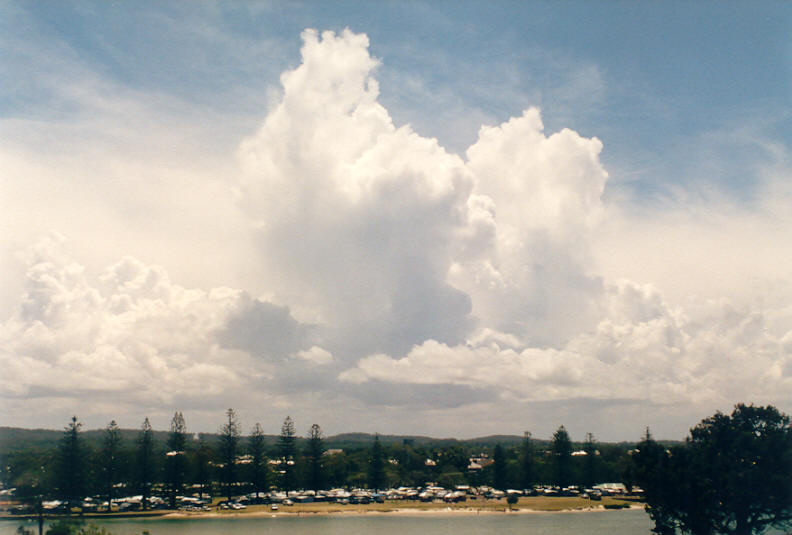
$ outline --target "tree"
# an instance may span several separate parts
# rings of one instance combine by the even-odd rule
[[[120,429],[113,419],[104,430],[101,451],[101,479],[108,503],[106,512],[111,512],[114,495],[114,486],[118,481],[120,469],[121,439]]]
[[[87,477],[86,452],[80,434],[81,424],[76,416],[73,416],[71,421],[64,429],[64,433],[61,439],[58,451],[58,461],[56,469],[57,484],[60,495],[66,500],[69,514],[75,500],[80,500],[85,497],[87,489]]]
[[[268,472],[267,461],[265,453],[265,445],[263,429],[259,423],[256,423],[249,438],[249,451],[252,458],[251,467],[251,481],[258,500],[260,493],[268,491]]]
[[[534,483],[535,471],[534,466],[532,436],[530,432],[526,431],[524,435],[520,453],[520,482],[523,489],[531,489]]]
[[[497,443],[494,448],[493,455],[493,485],[496,489],[503,490],[506,488],[506,461],[504,448],[501,443]]]
[[[136,479],[138,489],[142,496],[142,506],[144,510],[148,509],[151,490],[154,480],[155,463],[154,454],[154,435],[148,417],[146,417],[137,438]]]
[[[185,449],[186,449],[187,432],[184,418],[181,412],[176,411],[172,419],[170,431],[167,443],[167,449],[165,461],[165,478],[166,488],[169,500],[169,506],[172,510],[176,508],[176,499],[178,494],[182,493],[186,477],[187,466]]]
[[[384,453],[379,439],[379,435],[375,435],[370,454],[368,480],[369,488],[374,489],[379,489],[383,487],[385,483],[385,473],[384,468],[385,464]]]
[[[640,444],[634,458],[637,482],[645,490],[647,510],[656,524],[654,532],[668,534],[678,530],[695,535],[717,533],[729,535],[759,534],[770,528],[784,529],[792,526],[792,478],[792,427],[789,417],[771,406],[763,407],[738,404],[730,416],[720,413],[703,420],[693,429],[683,445],[662,451],[648,435]]]
[[[240,425],[235,412],[231,407],[226,412],[227,420],[226,424],[221,428],[220,439],[220,459],[222,464],[221,469],[221,479],[225,492],[226,497],[231,500],[233,489],[238,480],[236,470],[236,461],[240,436]]]
[[[278,441],[278,449],[280,457],[282,476],[281,483],[282,489],[287,492],[295,489],[295,466],[297,449],[296,448],[296,436],[295,425],[290,416],[287,416],[283,423]]]
[[[597,473],[597,457],[599,453],[596,447],[596,442],[592,433],[587,433],[583,449],[586,454],[583,461],[582,480],[583,486],[586,488],[590,488],[596,483]]]
[[[209,461],[210,459],[210,449],[204,437],[200,436],[195,452],[194,463],[194,482],[199,485],[199,497],[203,500],[203,494],[207,492],[207,487],[211,487],[211,474]],[[208,492],[211,496],[211,488]]]
[[[670,468],[670,452],[654,440],[647,426],[644,437],[637,445],[632,455],[633,475],[636,482],[643,488],[646,502],[645,509],[655,525],[652,531],[659,535],[671,535],[675,533],[675,523],[673,519],[672,509],[679,499],[679,495],[672,479],[672,474]]]
[[[324,477],[323,456],[325,449],[323,435],[321,428],[318,424],[313,424],[310,429],[306,449],[305,456],[308,462],[308,487],[313,490],[320,490],[324,488]]]
[[[570,485],[572,479],[571,468],[571,459],[572,447],[570,438],[564,426],[562,424],[553,435],[552,446],[552,454],[554,473],[554,483],[562,488]]]

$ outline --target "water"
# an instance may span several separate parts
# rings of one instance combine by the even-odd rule
[[[116,535],[140,535],[145,529],[153,535],[320,535],[505,535],[650,535],[652,524],[644,510],[633,509],[625,511],[523,514],[517,515],[497,514],[493,515],[401,516],[370,515],[366,516],[258,517],[172,519],[165,518],[98,520],[94,523],[107,529]],[[19,525],[24,525],[36,533],[36,524],[32,522],[0,521],[0,535],[14,535]],[[765,535],[781,535],[782,531],[768,530]]]
[[[450,535],[489,535],[495,533],[499,535],[570,535],[574,534],[597,535],[650,535],[651,523],[644,510],[556,513],[538,513],[514,515],[500,514],[481,515],[405,516],[369,515],[363,516],[259,517],[172,519],[168,518],[99,520],[94,522],[117,535],[140,535],[145,529],[153,535],[250,535],[255,534],[278,535]],[[0,535],[13,535],[20,523],[35,531],[34,522],[4,521],[0,523]]]

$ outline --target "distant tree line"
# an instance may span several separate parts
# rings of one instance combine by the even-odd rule
[[[183,413],[175,412],[166,438],[158,441],[147,417],[134,437],[122,431],[114,420],[106,426],[98,443],[85,440],[82,425],[75,415],[66,427],[58,443],[50,447],[29,448],[4,453],[2,483],[7,487],[17,487],[17,493],[61,499],[74,505],[89,495],[110,503],[119,496],[142,495],[142,508],[148,508],[153,494],[164,498],[169,508],[177,507],[177,497],[186,493],[207,497],[222,495],[229,498],[245,493],[263,494],[275,489],[285,491],[300,489],[319,490],[340,487],[382,489],[397,486],[421,486],[433,482],[449,488],[458,485],[488,485],[499,489],[531,487],[536,484],[589,486],[602,481],[620,481],[629,460],[627,444],[598,444],[590,433],[584,443],[576,445],[588,454],[573,456],[573,444],[565,428],[560,426],[551,443],[534,441],[528,432],[520,444],[469,445],[463,443],[414,445],[410,439],[399,442],[383,443],[378,435],[370,442],[352,441],[342,449],[328,449],[321,427],[313,423],[305,437],[298,437],[294,420],[287,416],[276,439],[265,437],[261,424],[256,422],[246,437],[234,409],[229,409],[217,435],[189,434]]]

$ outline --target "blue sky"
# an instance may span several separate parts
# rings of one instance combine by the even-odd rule
[[[210,401],[168,381],[174,393],[140,410],[128,385],[95,385],[77,398],[103,400],[114,390],[124,403],[70,401],[80,389],[47,377],[78,353],[85,363],[108,358],[108,347],[138,368],[109,305],[122,294],[144,310],[154,298],[102,286],[122,272],[165,281],[186,291],[206,292],[203,308],[225,310],[206,342],[220,353],[197,356],[193,366],[166,340],[151,340],[148,348],[168,370],[229,379],[240,371],[221,367],[223,350],[254,368],[264,391],[271,380],[286,386],[258,400],[306,417],[322,404],[326,426],[350,431],[354,420],[378,392],[377,410],[388,432],[427,432],[441,398],[445,417],[486,413],[504,399],[526,402],[523,414],[471,422],[498,432],[521,432],[522,420],[549,413],[536,431],[547,434],[566,417],[586,433],[576,407],[596,406],[595,435],[627,439],[655,421],[672,439],[709,412],[754,396],[757,382],[770,381],[765,400],[790,410],[792,324],[788,324],[789,193],[792,98],[792,7],[787,2],[334,2],[3,2],[0,6],[0,131],[5,215],[0,221],[3,282],[0,292],[5,360],[41,364],[36,380],[21,379],[5,402],[10,412],[34,399],[54,427],[80,409],[92,424],[121,413],[133,419],[181,409],[205,428],[228,404],[250,402],[215,387]],[[356,79],[338,98],[383,119],[344,130],[350,109],[333,118],[310,95],[322,83]],[[482,377],[478,362],[527,368],[526,385],[548,373],[542,400],[521,398],[515,385]],[[639,367],[651,394],[615,393],[600,365]],[[745,359],[760,353],[765,359],[735,392],[717,385],[743,364],[707,360],[729,350]],[[31,312],[92,295],[72,316],[48,322]],[[10,342],[34,334],[38,320],[48,326],[55,350]],[[293,337],[258,355],[259,333],[285,330]],[[81,313],[97,321],[96,338],[75,332]],[[372,182],[393,189],[388,197],[360,199]],[[331,178],[336,167],[360,175],[353,186]],[[657,383],[645,378],[656,362],[672,356],[659,376]],[[440,432],[464,436],[476,432],[460,424],[447,424]],[[169,301],[170,319],[178,323],[189,306]],[[723,327],[745,329],[753,320],[761,324],[749,340]],[[323,245],[337,242],[338,261],[323,262]],[[318,47],[307,52],[306,27],[316,29]],[[641,366],[614,355],[629,345]],[[588,373],[600,389],[566,387],[585,381]],[[278,160],[297,145],[311,154]],[[280,75],[292,71],[300,80],[285,88]],[[662,351],[641,353],[666,334]],[[455,193],[442,202],[428,203],[448,187]],[[617,426],[610,417],[617,409],[630,414]],[[340,134],[313,146],[323,129]],[[337,161],[321,152],[336,142]],[[468,380],[450,375],[451,368],[466,370]],[[390,140],[389,120],[403,134]],[[58,273],[41,279],[44,264]],[[486,141],[481,126],[497,127]],[[349,278],[350,262],[364,273]],[[219,299],[219,287],[238,293]]]
[[[461,152],[476,136],[476,125],[457,133],[447,111],[422,105],[420,96],[398,86],[403,77],[418,78],[426,91],[448,91],[454,98],[449,105],[499,122],[531,105],[541,105],[548,131],[568,127],[604,140],[608,149],[602,157],[651,190],[660,182],[679,180],[689,171],[675,167],[646,175],[641,170],[671,159],[685,163],[697,157],[688,150],[706,143],[721,156],[735,153],[728,139],[719,148],[704,139],[749,125],[759,136],[789,142],[792,45],[788,37],[792,9],[785,2],[758,2],[749,9],[742,3],[497,2],[376,3],[344,2],[197,4],[80,2],[76,3],[6,3],[6,73],[13,89],[2,98],[6,116],[35,117],[43,109],[67,114],[71,106],[40,86],[35,78],[48,72],[47,64],[28,63],[18,51],[20,42],[66,57],[129,89],[167,93],[191,105],[216,107],[232,113],[247,113],[261,103],[224,98],[240,85],[255,90],[277,85],[277,75],[298,60],[299,34],[305,28],[340,30],[346,27],[370,35],[372,54],[385,60],[378,76],[384,81],[382,98],[398,122],[407,122]],[[750,155],[733,162],[734,171],[720,179],[739,191],[751,187],[745,168],[764,156],[747,143],[738,149]]]

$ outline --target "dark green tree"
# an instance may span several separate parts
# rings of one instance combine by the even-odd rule
[[[193,479],[195,483],[199,485],[199,496],[202,500],[207,492],[211,497],[211,470],[210,463],[211,451],[204,437],[200,436],[195,452],[193,463]]]
[[[250,435],[248,447],[251,458],[251,467],[250,480],[257,499],[260,497],[260,492],[268,492],[268,466],[265,449],[265,443],[263,430],[260,424],[256,423]]]
[[[535,471],[534,454],[532,440],[532,436],[530,432],[526,431],[524,435],[520,450],[520,484],[523,489],[531,489],[534,483],[535,477]]]
[[[58,448],[58,460],[56,468],[57,487],[60,495],[67,503],[69,513],[75,502],[83,499],[86,495],[88,489],[87,476],[88,471],[86,449],[80,435],[81,424],[76,416],[73,416],[71,422],[66,426]]]
[[[221,465],[221,480],[226,497],[231,500],[235,487],[238,482],[238,478],[236,467],[240,436],[240,425],[238,419],[234,410],[230,408],[226,411],[227,420],[226,424],[222,427],[219,439],[219,449]]]
[[[695,535],[716,533],[728,535],[744,535],[759,534],[772,527],[783,530],[792,526],[792,459],[792,427],[789,417],[772,406],[762,407],[738,404],[730,416],[718,412],[692,429],[684,445],[661,451],[648,435],[633,456],[636,467],[636,480],[645,492],[647,510],[654,521],[656,533],[670,534],[677,530]]]
[[[586,454],[583,460],[582,475],[582,483],[585,488],[590,488],[595,485],[598,473],[598,455],[599,453],[596,446],[596,442],[592,433],[587,433],[583,449]]]
[[[167,443],[167,450],[165,460],[165,484],[170,508],[175,509],[177,505],[176,501],[178,495],[182,493],[186,478],[187,470],[187,460],[186,451],[187,431],[185,421],[182,413],[177,411],[173,416]]]
[[[135,477],[138,489],[142,496],[142,506],[144,510],[149,508],[149,499],[151,495],[151,489],[155,479],[154,434],[148,418],[146,417],[137,438],[136,466]]]
[[[562,424],[553,435],[552,444],[552,460],[554,476],[554,483],[560,487],[565,487],[570,485],[572,481],[572,446],[570,438],[564,426]]]
[[[101,481],[106,497],[108,504],[106,512],[111,512],[115,491],[114,493],[115,484],[119,482],[120,475],[121,449],[122,440],[120,430],[115,420],[112,420],[105,429],[103,435],[101,453]]]
[[[321,428],[318,424],[313,424],[310,429],[306,446],[305,457],[308,463],[307,484],[308,488],[315,490],[320,490],[324,488],[324,475],[323,456],[325,451],[323,434]]]
[[[655,525],[652,531],[659,535],[672,535],[676,532],[672,510],[678,499],[678,494],[671,476],[669,451],[654,440],[647,427],[644,437],[637,445],[631,456],[632,472],[635,481],[643,488],[646,502],[645,509]]]
[[[371,448],[369,460],[368,483],[370,488],[376,490],[382,488],[385,484],[385,457],[383,449],[379,439],[379,435],[375,435],[375,438]]]
[[[506,487],[506,455],[503,447],[501,443],[497,443],[494,448],[493,453],[493,487],[500,490],[504,490]]]
[[[295,424],[289,415],[287,416],[283,423],[278,441],[278,450],[280,458],[281,482],[281,487],[284,491],[288,492],[295,489],[296,484],[295,477],[295,466],[297,453]]]

